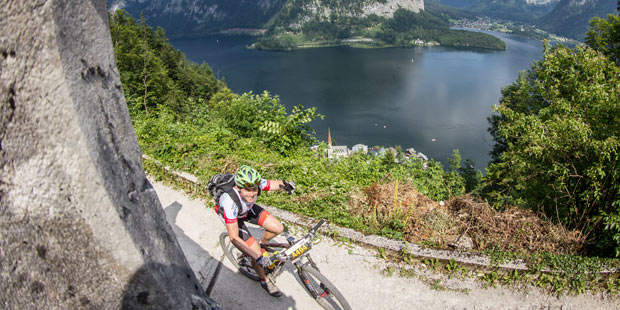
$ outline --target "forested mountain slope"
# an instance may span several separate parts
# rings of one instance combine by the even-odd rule
[[[457,19],[459,14],[456,9],[444,7],[434,2],[430,4],[431,10],[425,10],[426,4],[431,2],[403,0],[398,1],[376,0],[336,0],[327,2],[316,0],[289,0],[282,9],[270,22],[266,34],[253,46],[263,49],[275,49],[288,50],[298,48],[348,44],[369,47],[432,45],[463,47],[477,47],[493,49],[504,49],[505,45],[502,41],[490,35],[450,29],[450,19]]]
[[[533,25],[548,32],[573,39],[583,40],[588,27],[589,20],[596,16],[604,18],[609,14],[613,14],[616,9],[616,0],[476,0],[439,0],[440,3],[465,10],[481,16],[485,16],[495,19],[520,22]]]
[[[596,16],[606,18],[607,14],[611,14],[615,13],[617,0],[561,0],[550,13],[539,19],[537,23],[541,28],[555,34],[577,39],[583,40],[588,29],[589,20]]]
[[[559,1],[560,0],[544,0],[540,1],[524,0],[479,0],[472,5],[464,8],[464,9],[478,14],[496,19],[507,20],[531,23],[550,12]]]
[[[124,9],[137,19],[142,13],[152,27],[161,26],[169,36],[203,35],[233,28],[261,28],[272,16],[278,12],[286,0],[205,0],[201,1],[185,0],[170,1],[166,0],[108,0],[109,7],[113,9]]]

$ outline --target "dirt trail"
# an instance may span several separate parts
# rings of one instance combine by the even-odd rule
[[[545,294],[534,288],[483,288],[477,283],[471,280],[450,279],[427,270],[417,270],[413,277],[400,277],[398,269],[390,277],[385,274],[386,263],[377,257],[377,253],[359,246],[342,244],[329,238],[324,237],[313,249],[311,254],[324,275],[333,282],[344,295],[354,309],[570,309],[620,309],[619,300],[590,295],[566,296],[559,299],[554,296]],[[168,219],[192,267],[205,288],[212,284],[210,296],[224,309],[319,309],[318,305],[308,296],[291,273],[285,273],[278,278],[277,284],[283,293],[283,297],[275,298],[265,293],[258,284],[237,273],[229,262],[222,258],[222,253],[217,238],[224,228],[212,209],[205,207],[208,202],[193,198],[160,183],[151,181],[166,212]],[[219,276],[214,277],[214,271],[221,260],[223,264]],[[435,278],[440,280],[433,285]],[[300,236],[304,231],[295,234]]]

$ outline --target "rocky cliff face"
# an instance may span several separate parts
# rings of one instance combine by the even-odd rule
[[[348,17],[365,17],[374,14],[379,16],[391,18],[396,10],[400,8],[416,12],[424,9],[424,4],[423,0],[364,0],[355,1],[343,0],[338,0],[327,2],[320,0],[289,0],[285,6],[297,8],[297,10],[303,11],[307,15],[320,20],[327,20],[333,17],[345,16]]]
[[[0,46],[0,309],[209,309],[214,306],[204,293],[188,264],[170,227],[155,192],[146,178],[140,160],[140,152],[123,96],[112,48],[104,0],[7,0],[0,7],[0,27],[3,31]]]
[[[310,21],[333,22],[340,18],[363,18],[374,14],[383,17],[392,18],[396,10],[402,8],[416,13],[424,9],[424,0],[336,0],[327,2],[322,0],[288,0],[274,21],[278,26],[295,29],[300,29],[306,22]]]
[[[419,12],[420,10],[424,10],[424,1],[416,0],[388,0],[383,2],[379,1],[375,1],[364,5],[363,9],[363,16],[367,16],[373,14],[390,18],[392,18],[395,11],[400,8],[415,12]]]
[[[167,34],[171,36],[188,35],[196,35],[210,33],[232,28],[261,28],[272,16],[278,12],[287,0],[206,0],[202,1],[188,0],[108,0],[111,9],[124,9],[137,18],[142,12],[150,26],[160,26],[166,30]]]

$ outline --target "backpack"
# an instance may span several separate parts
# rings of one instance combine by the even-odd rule
[[[207,184],[207,190],[209,193],[215,200],[216,205],[219,205],[219,199],[223,193],[228,193],[231,198],[238,207],[241,207],[242,205],[238,195],[234,192],[233,188],[235,185],[235,179],[233,174],[227,173],[221,173],[213,176]],[[260,195],[260,188],[258,195]]]
[[[220,174],[213,175],[207,184],[207,190],[209,193],[215,200],[216,205],[219,205],[219,199],[223,193],[228,193],[229,195],[237,205],[237,206],[241,207],[241,203],[236,193],[234,192],[233,187],[235,184],[235,179],[233,174],[227,173],[220,173]]]

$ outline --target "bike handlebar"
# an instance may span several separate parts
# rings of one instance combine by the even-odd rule
[[[326,222],[326,219],[321,219],[320,222],[315,225],[309,232],[309,234],[315,234],[316,232],[320,227],[321,226]]]
[[[314,235],[323,224],[326,223],[326,219],[321,219],[314,227],[310,229],[306,237],[307,238]],[[275,260],[280,261],[284,261],[288,259],[287,255],[283,253],[279,253],[274,256]],[[291,237],[289,235],[289,239],[288,237],[287,240],[290,245],[294,244],[295,240]]]

